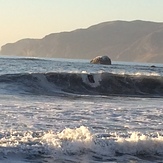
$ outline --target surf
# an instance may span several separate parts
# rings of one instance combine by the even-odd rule
[[[46,154],[46,158],[54,160],[61,159],[65,160],[69,159],[74,161],[78,155],[80,158],[89,157],[95,161],[104,161],[111,160],[117,161],[125,158],[132,160],[133,158],[138,161],[141,157],[141,160],[153,160],[151,159],[160,160],[163,156],[163,136],[157,133],[151,133],[147,135],[138,132],[134,132],[122,134],[114,133],[97,134],[93,134],[89,128],[85,126],[80,126],[76,128],[66,128],[61,131],[56,133],[52,131],[48,131],[44,132],[40,131],[28,131],[24,132],[20,131],[8,131],[0,133],[1,138],[0,141],[1,146],[0,151],[2,160],[4,156],[8,158],[13,157],[13,155],[22,157],[25,155],[33,159],[44,158]]]
[[[48,72],[46,73],[28,73],[8,74],[0,75],[0,83],[3,91],[3,88],[10,89],[10,92],[15,93],[13,92],[18,92],[26,94],[45,95],[56,95],[60,93],[64,94],[68,93],[84,95],[97,95],[112,96],[110,95],[119,96],[123,96],[158,97],[163,97],[163,76],[145,75],[140,75],[116,74],[104,72],[92,73],[83,72],[79,73],[71,72]]]

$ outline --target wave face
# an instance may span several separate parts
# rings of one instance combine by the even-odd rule
[[[134,75],[121,74],[103,73],[83,73],[55,72],[53,73],[29,73],[9,74],[1,75],[0,78],[1,87],[0,88],[3,92],[8,90],[13,93],[16,92],[30,94],[54,95],[59,93],[64,94],[69,93],[73,94],[88,95],[101,95],[108,96],[112,95],[125,96],[132,96],[155,97],[163,97],[163,76],[156,76]]]

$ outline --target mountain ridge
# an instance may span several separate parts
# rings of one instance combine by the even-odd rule
[[[77,29],[69,32],[51,33],[40,39],[23,39],[18,41],[14,43],[9,43],[1,47],[1,54],[6,55],[12,55],[34,57],[51,57],[58,58],[91,59],[99,55],[107,55],[114,61],[144,62],[153,62],[163,63],[163,23],[161,22],[141,21],[143,20],[125,21],[118,20],[116,21],[110,21],[97,24],[84,29]]]

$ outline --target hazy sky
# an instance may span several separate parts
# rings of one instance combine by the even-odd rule
[[[0,47],[5,44],[9,42],[14,42],[24,38],[41,38],[48,34],[53,33],[65,31],[70,31],[79,28],[86,28],[92,25],[107,21],[118,20],[128,20],[126,21],[135,20],[145,20],[150,21],[163,22],[163,0],[0,0]]]

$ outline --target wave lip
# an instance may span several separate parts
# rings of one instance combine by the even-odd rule
[[[122,74],[102,73],[65,73],[50,72],[48,73],[33,73],[15,74],[11,74],[1,75],[0,78],[1,87],[11,89],[10,91],[13,92],[12,89],[16,91],[15,92],[23,91],[28,94],[56,95],[61,93],[66,94],[72,93],[70,94],[87,95],[103,95],[108,96],[112,95],[125,96],[130,96],[153,97],[163,97],[163,77],[159,76],[131,75]]]

